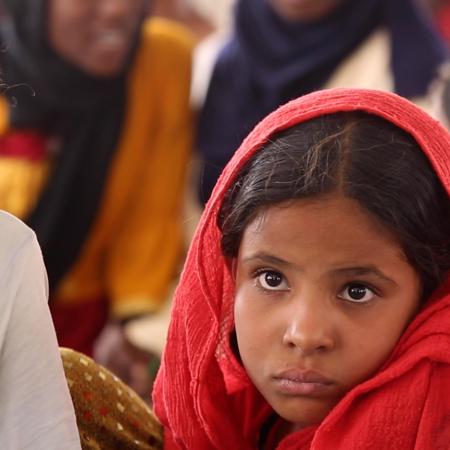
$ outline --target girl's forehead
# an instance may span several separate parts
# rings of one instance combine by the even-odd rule
[[[332,193],[318,197],[297,199],[261,208],[245,228],[244,235],[250,242],[254,242],[269,239],[276,243],[284,241],[287,235],[292,239],[292,245],[296,242],[294,238],[299,242],[310,244],[324,240],[329,242],[336,238],[334,233],[339,234],[341,240],[345,238],[350,244],[354,244],[358,239],[364,244],[370,244],[376,241],[397,248],[401,247],[397,237],[384,225],[355,200],[346,197],[339,193]],[[346,242],[339,242],[345,246]]]

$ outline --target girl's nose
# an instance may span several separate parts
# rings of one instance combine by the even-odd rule
[[[331,311],[316,298],[307,300],[303,299],[296,299],[294,307],[289,312],[286,317],[285,328],[283,335],[283,345],[299,351],[304,357],[319,352],[328,352],[335,348],[337,340],[337,330],[334,323]]]

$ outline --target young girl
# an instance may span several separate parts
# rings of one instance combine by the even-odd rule
[[[270,115],[249,135],[224,172],[208,204],[195,236],[176,296],[167,348],[154,392],[155,411],[165,427],[165,449],[311,449],[318,450],[341,449],[445,449],[450,441],[450,382],[450,199],[450,138],[447,132],[424,112],[395,94],[364,90],[342,89],[317,92],[292,102]]]

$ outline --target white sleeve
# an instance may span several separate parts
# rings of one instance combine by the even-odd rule
[[[12,233],[12,237],[2,231],[0,238],[0,449],[7,450],[81,450],[74,411],[67,385],[47,302],[48,296],[48,283],[40,249],[33,232],[17,221],[22,232],[20,241],[15,245],[4,243],[18,237],[16,233]],[[11,227],[7,226],[6,232],[11,231]]]

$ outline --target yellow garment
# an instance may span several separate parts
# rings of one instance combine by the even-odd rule
[[[142,40],[129,79],[126,117],[118,149],[107,180],[101,206],[77,262],[61,283],[55,295],[57,302],[72,304],[104,296],[112,300],[111,311],[117,318],[153,311],[159,307],[177,270],[183,248],[181,208],[187,164],[192,146],[192,119],[189,107],[189,96],[193,39],[182,27],[162,19],[153,19],[144,25]],[[25,218],[43,186],[43,176],[49,161],[39,163],[5,157],[0,159],[0,207]],[[7,133],[8,106],[3,99],[0,103],[0,133]],[[21,184],[20,195],[17,188]]]

